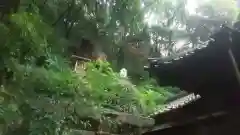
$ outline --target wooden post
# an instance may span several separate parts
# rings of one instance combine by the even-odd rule
[[[229,48],[228,53],[230,57],[232,64],[234,68],[236,77],[239,85],[240,87],[240,72],[238,68],[238,65],[234,56],[233,52],[232,52],[231,48]]]
[[[75,73],[77,71],[78,61],[79,60],[76,60],[74,69]]]
[[[240,87],[240,72],[238,68],[238,64],[234,56],[233,52],[231,48],[231,46],[229,46],[228,50],[228,54],[232,63],[233,67],[235,71],[235,75],[237,79],[239,85]],[[223,25],[222,27],[226,29],[227,29],[228,32],[230,30],[231,31],[233,30],[227,27],[228,26]],[[228,38],[230,42],[231,44],[232,42],[232,36],[231,38],[230,34],[228,34],[229,37]]]

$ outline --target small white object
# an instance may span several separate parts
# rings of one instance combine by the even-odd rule
[[[168,61],[163,63],[168,64],[172,62],[170,61]]]
[[[120,70],[120,77],[126,78],[127,76],[127,69],[123,68]]]

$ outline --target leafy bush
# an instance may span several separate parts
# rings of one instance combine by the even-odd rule
[[[14,134],[31,135],[43,134],[56,135],[69,132],[71,128],[88,129],[89,122],[85,119],[92,119],[97,120],[101,119],[105,116],[105,112],[111,110],[119,112],[126,112],[141,115],[146,115],[152,112],[158,103],[160,103],[168,97],[170,93],[159,93],[159,91],[167,91],[164,89],[155,90],[156,88],[149,85],[143,85],[135,86],[128,79],[122,78],[110,68],[110,64],[106,62],[98,61],[88,63],[85,71],[85,75],[80,75],[72,71],[68,63],[68,58],[64,58],[64,52],[59,51],[53,35],[54,33],[48,25],[42,21],[41,16],[25,12],[20,12],[11,16],[10,24],[0,24],[0,32],[4,38],[0,40],[1,44],[0,48],[0,52],[1,63],[0,67],[1,78],[0,101],[0,119],[1,123],[0,130],[3,134],[10,135]]]

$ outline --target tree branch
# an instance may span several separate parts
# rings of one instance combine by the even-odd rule
[[[68,11],[69,10],[69,6],[58,18],[52,25],[53,26],[55,26],[64,16]]]
[[[74,25],[74,21],[73,20],[68,28],[67,27],[66,38],[68,39],[70,35],[70,33]]]
[[[52,25],[53,26],[54,26],[64,17],[66,13],[68,13],[67,18],[69,16],[70,12],[74,6],[75,2],[75,0],[72,0],[72,1],[71,5],[68,5],[68,7],[58,18]]]

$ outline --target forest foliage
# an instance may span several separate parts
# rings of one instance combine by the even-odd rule
[[[175,95],[180,91],[170,87],[166,88],[157,86],[156,81],[149,78],[147,73],[142,69],[147,62],[147,58],[154,56],[162,57],[165,49],[168,55],[173,54],[177,39],[188,38],[192,41],[203,33],[194,35],[187,30],[178,29],[177,24],[188,25],[187,15],[184,7],[187,1],[181,0],[177,1],[161,0],[85,0],[24,0],[18,1],[8,0],[0,4],[1,5],[0,42],[0,74],[1,78],[0,99],[0,134],[7,135],[11,135],[15,134],[26,135],[45,134],[50,135],[67,134],[72,129],[88,129],[89,123],[85,121],[86,118],[97,119],[104,119],[107,112],[124,112],[140,116],[147,116],[155,111],[155,109],[164,104],[167,99]],[[83,40],[89,40],[94,46],[91,55],[97,55],[100,53],[106,53],[107,61],[95,60],[87,63],[86,69],[78,73],[73,70],[73,61],[71,55],[75,54],[70,48],[76,49],[79,46],[84,46]],[[148,26],[145,22],[145,16],[152,13],[157,14],[157,25]],[[123,67],[128,69],[128,78],[121,77],[118,72]],[[19,9],[13,12],[15,8]]]

